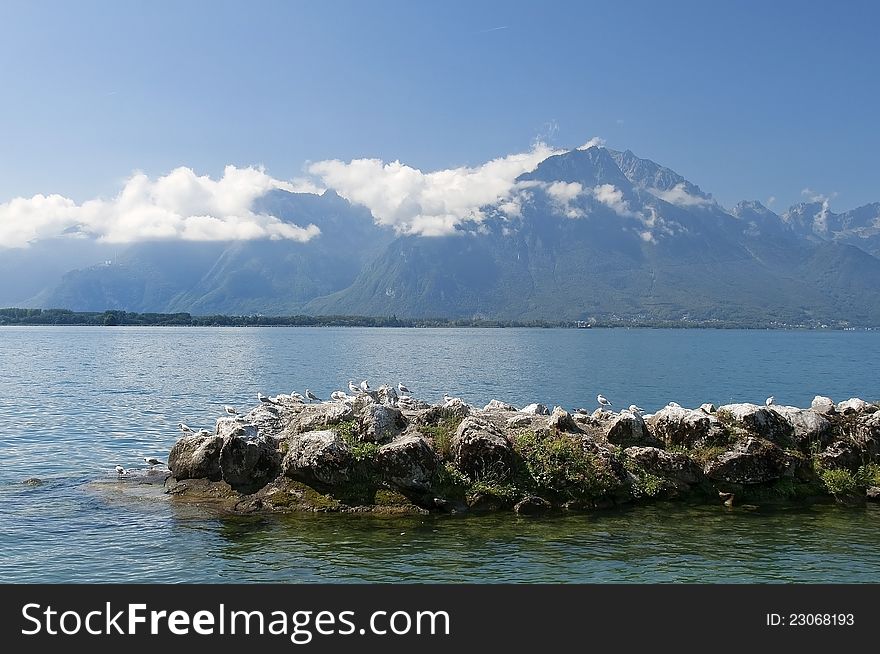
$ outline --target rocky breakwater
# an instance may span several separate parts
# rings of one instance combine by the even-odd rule
[[[496,400],[479,409],[453,397],[436,406],[400,396],[388,386],[328,402],[304,403],[294,396],[278,396],[243,415],[218,419],[213,433],[187,434],[173,446],[167,462],[172,475],[165,490],[177,501],[208,503],[233,512],[345,511],[398,513],[510,510],[523,514],[565,510],[588,510],[628,503],[675,499],[728,504],[801,501],[860,502],[880,498],[880,413],[877,406],[854,398],[838,404],[818,396],[809,408],[739,404],[688,409],[672,403],[650,416],[635,410],[616,413],[602,409],[589,413],[532,405],[521,409]]]

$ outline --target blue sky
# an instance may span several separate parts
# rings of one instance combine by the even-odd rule
[[[78,201],[117,193],[123,180],[137,169],[156,177],[184,165],[202,174],[221,175],[225,165],[263,165],[275,179],[300,176],[308,161],[370,157],[400,161],[426,171],[468,165],[527,150],[537,137],[556,147],[574,147],[594,136],[674,168],[729,206],[740,199],[778,198],[772,207],[778,211],[801,199],[804,187],[835,196],[831,209],[841,210],[880,199],[880,96],[879,3],[735,2],[63,2],[7,2],[0,5],[0,200],[56,192]]]

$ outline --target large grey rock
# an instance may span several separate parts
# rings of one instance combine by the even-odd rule
[[[760,437],[778,444],[788,444],[794,439],[794,427],[777,412],[767,406],[748,403],[727,404],[718,408],[717,416],[721,419],[746,430]]]
[[[526,427],[532,425],[532,417],[528,415],[517,415],[507,419],[506,424],[507,429],[516,429]]]
[[[816,395],[811,402],[811,409],[824,415],[830,414],[835,412],[835,404],[831,398],[824,396],[820,396]]]
[[[852,432],[852,440],[861,452],[863,458],[868,461],[876,461],[880,460],[880,412],[875,412],[871,414],[859,416],[855,428]]]
[[[704,470],[707,477],[713,480],[746,485],[766,483],[793,474],[794,470],[790,460],[783,450],[769,440],[753,437],[749,437],[737,443],[734,449],[724,453],[707,463]]]
[[[668,405],[647,419],[647,424],[655,436],[667,446],[679,446],[692,447],[697,444],[709,442],[722,433],[723,429],[716,416],[708,414],[701,410],[692,410],[677,406]]]
[[[387,385],[381,385],[377,392],[379,403],[387,406],[396,407],[398,404],[399,398],[396,389]]]
[[[241,424],[251,425],[256,431],[263,435],[280,436],[287,424],[294,411],[290,406],[275,404],[260,403],[260,404],[242,416],[236,418],[224,417],[217,420],[217,433],[219,433],[221,421],[236,421]]]
[[[326,402],[324,403],[303,405],[301,410],[290,420],[287,430],[287,434],[303,433],[317,430],[351,420],[355,417],[354,409],[351,402]]]
[[[842,440],[837,440],[815,456],[815,459],[822,467],[830,469],[839,469],[856,470],[862,462],[862,459],[858,448],[853,443]]]
[[[223,437],[214,435],[206,436],[197,436],[193,435],[183,437],[176,442],[169,453],[168,466],[176,479],[207,479],[213,481],[219,481],[223,478],[220,466],[220,454],[224,441]]]
[[[258,429],[256,425],[245,422],[241,419],[223,417],[217,419],[215,427],[215,434],[221,438],[234,437],[249,439],[256,439],[258,435]]]
[[[532,415],[550,415],[550,411],[545,405],[538,403],[532,403],[520,409],[521,413]]]
[[[471,407],[460,398],[452,398],[441,406],[441,413],[444,418],[463,418],[471,414]]]
[[[670,452],[654,447],[638,447],[634,446],[624,449],[625,455],[648,473],[662,478],[679,490],[683,490],[696,483],[700,482],[704,476],[703,471],[699,465],[684,453]]]
[[[827,445],[833,437],[833,424],[823,414],[811,409],[804,410],[796,407],[788,406],[773,406],[771,409],[781,416],[792,427],[795,440],[800,447],[808,448],[815,444]]]
[[[558,406],[553,409],[548,422],[548,427],[552,429],[556,429],[560,431],[567,432],[580,431],[577,425],[570,414],[561,407]]]
[[[384,478],[394,485],[405,490],[426,491],[430,488],[431,479],[437,468],[439,461],[438,456],[424,438],[419,434],[411,433],[397,438],[380,448],[377,457],[377,464],[382,473]]]
[[[509,475],[514,455],[511,444],[498,428],[492,424],[474,417],[468,417],[461,422],[452,440],[452,450],[456,466],[466,474],[476,479],[489,475],[497,478]]]
[[[624,447],[639,445],[653,445],[658,444],[656,439],[652,437],[642,416],[636,412],[622,411],[605,424],[605,438],[610,443]]]
[[[287,441],[287,451],[282,463],[282,469],[285,476],[310,483],[315,482],[331,486],[349,481],[353,464],[353,457],[349,447],[337,432],[330,430],[322,430],[303,433],[290,437]]]
[[[859,398],[852,398],[839,403],[836,408],[837,412],[845,415],[849,415],[859,413],[873,412],[877,411],[877,407]]]
[[[220,466],[223,480],[236,490],[247,493],[255,492],[277,477],[281,469],[281,456],[274,444],[264,439],[248,440],[234,436],[228,436],[223,439],[223,445],[220,454]]]
[[[399,409],[379,404],[371,404],[363,408],[358,417],[358,431],[360,440],[379,443],[384,443],[389,441],[407,427],[407,421]]]
[[[518,409],[513,405],[494,399],[487,404],[483,407],[483,411],[517,411]]]

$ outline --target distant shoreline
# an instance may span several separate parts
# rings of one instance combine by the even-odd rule
[[[296,315],[292,316],[238,315],[192,315],[188,313],[142,313],[113,310],[98,312],[76,312],[64,309],[1,308],[0,313],[0,326],[165,326],[188,327],[352,327],[429,328],[630,328],[805,330],[872,331],[880,327],[856,326],[845,324],[792,324],[775,321],[753,322],[726,320],[692,320],[596,319],[588,321],[550,321],[546,320],[524,321],[476,319],[412,318],[356,316],[318,316]]]

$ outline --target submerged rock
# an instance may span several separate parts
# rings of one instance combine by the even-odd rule
[[[524,515],[537,515],[549,511],[553,506],[546,500],[537,496],[528,496],[514,505],[514,510],[517,514]]]

